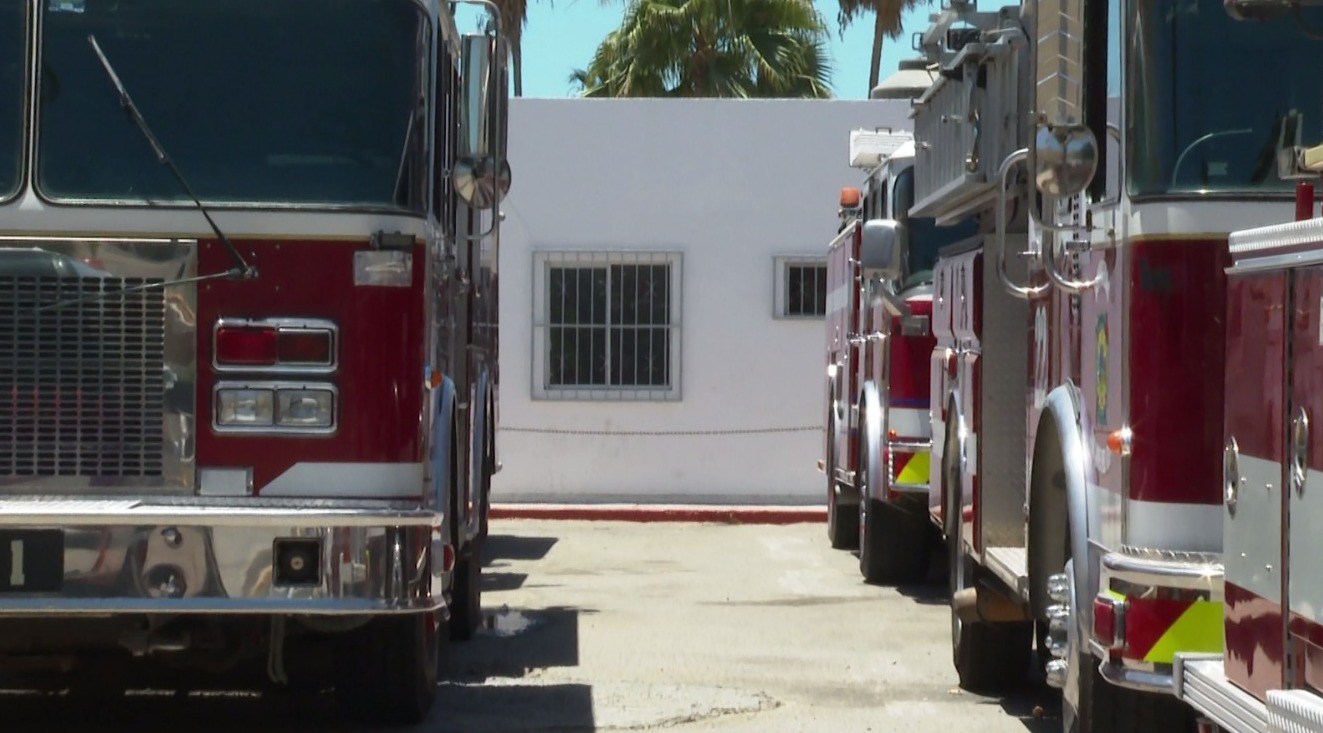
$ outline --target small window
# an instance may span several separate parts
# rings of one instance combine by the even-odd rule
[[[775,257],[776,289],[775,314],[777,318],[817,318],[826,314],[827,269],[825,258],[808,256]]]
[[[670,400],[679,399],[679,253],[606,252],[535,252],[534,324],[535,328],[535,397],[545,399],[610,400]]]

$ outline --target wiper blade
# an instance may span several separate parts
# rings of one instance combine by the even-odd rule
[[[233,270],[226,272],[148,283],[94,293],[83,297],[63,300],[34,308],[29,312],[35,314],[107,299],[120,295],[166,288],[179,285],[194,284],[211,280],[233,277]]]
[[[207,209],[199,199],[150,129],[107,57],[102,51],[93,34],[89,35],[88,40],[109,78],[119,95],[122,108],[127,112],[151,146],[159,163],[166,165],[183,189],[190,197],[213,231],[229,253],[236,266],[221,275],[230,278],[249,279],[257,277],[257,269],[249,264],[216,224]]]

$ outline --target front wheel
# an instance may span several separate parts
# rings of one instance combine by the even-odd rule
[[[337,650],[335,695],[338,703],[355,723],[396,726],[416,726],[426,719],[436,698],[440,646],[435,613],[382,616],[359,628],[344,634]]]
[[[995,623],[962,621],[952,602],[951,611],[952,653],[961,688],[976,692],[999,692],[1019,688],[1026,679],[1033,651],[1033,622]],[[945,487],[944,526],[947,540],[948,580],[952,599],[974,581],[976,568],[970,557],[965,554],[962,538],[962,498],[958,440],[949,428],[943,459],[943,480]]]
[[[853,550],[859,546],[859,513],[860,509],[858,505],[841,505],[836,494],[834,482],[829,478],[828,519],[828,536],[832,548],[836,549]]]
[[[1105,679],[1099,669],[1099,661],[1083,643],[1079,621],[1071,611],[1071,603],[1075,598],[1075,577],[1073,562],[1067,561],[1063,577],[1067,590],[1067,603],[1059,604],[1053,609],[1067,619],[1065,659],[1068,665],[1063,693],[1063,732],[1068,733],[1126,733],[1139,730],[1168,731],[1175,733],[1192,733],[1197,730],[1196,717],[1191,708],[1172,695],[1131,690],[1113,685]],[[1061,633],[1054,630],[1048,634]]]
[[[861,575],[869,584],[894,585],[917,584],[923,582],[927,575],[931,553],[930,541],[931,527],[925,517],[896,504],[868,498],[861,506],[859,560]]]

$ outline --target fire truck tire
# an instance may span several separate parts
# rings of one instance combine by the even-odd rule
[[[975,692],[1002,692],[1020,688],[1027,680],[1033,653],[1034,622],[991,623],[962,621],[952,605],[951,619],[953,663],[957,672],[960,688]],[[946,536],[949,590],[952,596],[976,580],[974,562],[964,551],[962,536],[962,508],[961,493],[947,490],[944,499],[944,528]],[[953,460],[957,453],[954,434],[948,429],[944,470],[944,484],[949,487],[960,486],[959,466]]]
[[[828,536],[833,549],[853,550],[859,547],[860,509],[858,505],[842,506],[836,500],[834,485],[829,485],[828,512]]]
[[[1028,678],[1028,673],[1033,654],[1033,622],[999,623],[953,622],[952,654],[961,688],[971,692],[1006,692],[1021,688]]]
[[[465,641],[471,640],[481,621],[481,541],[475,538],[461,552],[455,567],[455,578],[452,591],[451,617],[449,624],[450,640]]]
[[[927,518],[892,503],[869,499],[862,508],[859,548],[859,566],[864,580],[870,584],[893,585],[918,584],[926,578],[931,554],[929,545],[930,527]]]
[[[407,726],[417,725],[426,719],[433,705],[437,693],[440,641],[433,614],[408,614],[376,618],[364,626],[344,634],[340,641],[336,663],[335,697],[342,709],[354,722],[374,725]]]
[[[1086,651],[1081,658],[1071,662],[1088,666],[1089,673],[1080,676],[1079,704],[1080,710],[1067,733],[1128,733],[1132,731],[1159,731],[1175,733],[1194,733],[1197,729],[1196,717],[1191,708],[1172,695],[1135,691],[1109,684],[1098,670],[1098,660]]]

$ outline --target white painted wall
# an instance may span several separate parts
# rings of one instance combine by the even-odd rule
[[[502,207],[506,215],[501,247],[501,426],[497,444],[503,466],[493,486],[493,501],[617,501],[719,503],[822,503],[826,482],[815,466],[822,453],[823,322],[773,319],[775,254],[823,254],[836,229],[839,187],[860,184],[863,174],[847,167],[848,132],[855,128],[885,126],[909,129],[907,101],[517,99],[512,102],[509,139],[515,185]],[[533,400],[532,319],[533,251],[565,249],[682,250],[681,400],[675,402],[581,402]],[[719,435],[573,435],[539,432],[545,430],[676,432],[770,430],[781,432]]]

